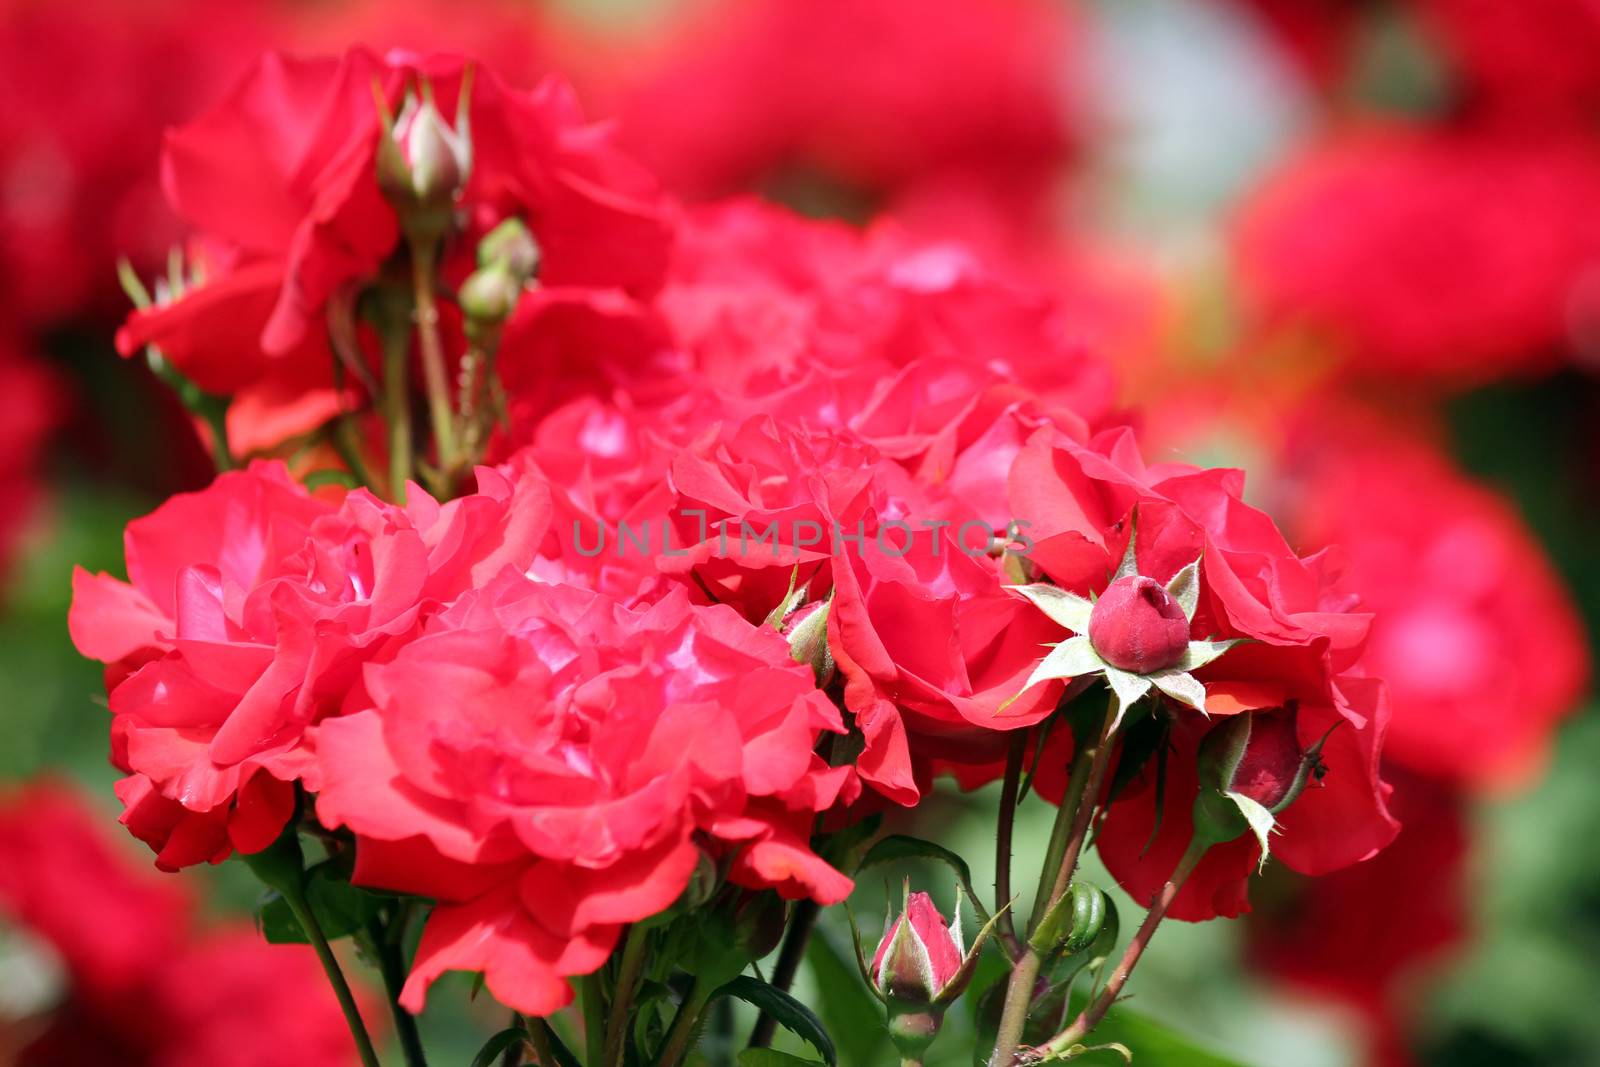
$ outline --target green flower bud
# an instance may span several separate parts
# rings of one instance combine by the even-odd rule
[[[539,245],[525,223],[520,218],[507,218],[497,225],[480,241],[477,250],[477,262],[480,267],[487,267],[498,262],[503,264],[518,281],[525,284],[536,276],[541,260]]]

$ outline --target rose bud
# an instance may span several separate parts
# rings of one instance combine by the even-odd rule
[[[993,920],[980,933],[969,952],[963,947],[958,903],[956,916],[947,926],[927,893],[910,893],[908,887],[901,914],[892,924],[888,924],[865,978],[887,1007],[889,1034],[904,1058],[918,1060],[937,1035],[945,1012],[969,985],[983,944],[992,928]]]
[[[488,267],[502,262],[512,276],[525,284],[537,274],[541,259],[540,247],[526,224],[519,218],[507,218],[495,226],[479,243],[477,249],[477,263],[479,267]]]
[[[783,624],[783,631],[790,647],[791,657],[797,662],[811,666],[818,686],[824,688],[832,681],[835,671],[835,664],[828,642],[827,629],[830,601],[820,601],[802,607],[790,614]]]
[[[481,341],[497,335],[498,329],[513,312],[523,291],[523,285],[513,275],[503,262],[496,262],[471,273],[464,281],[458,291],[458,300],[465,322],[465,330],[471,340]]]
[[[1256,833],[1262,845],[1264,863],[1268,850],[1267,834],[1275,827],[1273,816],[1285,809],[1299,796],[1314,773],[1320,778],[1324,770],[1319,759],[1327,734],[1306,750],[1301,748],[1298,736],[1298,703],[1290,699],[1281,707],[1233,715],[1210,730],[1202,741],[1197,759],[1201,788],[1195,807],[1195,831],[1214,843],[1231,841],[1250,829]]]
[[[1106,662],[1117,668],[1137,674],[1148,674],[1174,666],[1183,659],[1190,637],[1189,621],[1178,601],[1160,584],[1151,578],[1130,574],[1113,582],[1097,600],[1090,615],[1088,635],[1095,652]]]
[[[449,230],[455,198],[466,183],[472,169],[472,151],[468,119],[471,84],[469,67],[460,87],[455,128],[451,128],[437,108],[430,83],[423,81],[421,99],[408,89],[399,117],[391,120],[386,102],[379,95],[378,104],[386,135],[379,138],[377,165],[378,183],[400,217],[402,226],[412,238],[436,239]]]

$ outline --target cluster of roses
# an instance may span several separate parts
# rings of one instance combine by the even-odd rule
[[[941,773],[972,786],[1035,766],[1038,792],[1075,810],[1077,850],[1098,807],[1096,843],[1110,871],[1159,918],[1238,915],[1265,850],[1312,874],[1368,859],[1396,835],[1377,768],[1389,707],[1363,659],[1369,622],[1326,554],[1298,556],[1265,514],[1244,503],[1239,472],[1147,463],[1112,402],[1112,377],[1059,304],[1012,281],[959,244],[921,239],[883,223],[862,233],[747,201],[678,207],[581,118],[561,83],[520,92],[462,61],[353,51],[334,61],[267,56],[220,107],[168,136],[162,175],[171,204],[194,228],[185,271],[146,295],[118,339],[190,387],[220,465],[256,458],[128,526],[127,581],[79,572],[70,625],[80,651],[106,663],[124,822],[171,868],[265,851],[298,826],[318,833],[357,885],[434,901],[398,1004],[414,1012],[443,971],[480,971],[498,1000],[539,1016],[571,1000],[569,980],[605,966],[626,928],[673,908],[767,891],[831,905],[853,885],[812,831],[841,829],[883,804],[916,805]],[[1050,726],[1087,692],[1108,694],[1089,731]],[[656,552],[608,551],[602,535],[644,531],[659,530]],[[1021,1017],[996,1055],[1010,1064]]]

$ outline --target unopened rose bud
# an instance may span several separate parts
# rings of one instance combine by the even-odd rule
[[[797,662],[812,666],[818,687],[826,687],[834,676],[835,664],[828,642],[827,627],[830,603],[823,601],[803,606],[790,615],[785,622],[785,634],[790,646],[791,657]]]
[[[1285,707],[1248,715],[1249,735],[1241,757],[1234,767],[1228,789],[1249,797],[1272,812],[1288,805],[1303,788],[1307,778],[1307,764],[1297,736],[1298,705],[1291,701]]]
[[[904,910],[881,940],[872,962],[872,970],[876,987],[884,995],[911,1002],[930,1004],[937,1000],[961,970],[964,954],[960,941],[959,916],[948,927],[927,892],[915,892],[908,897]]]
[[[525,223],[519,218],[507,218],[497,225],[479,242],[477,249],[477,262],[480,267],[486,267],[502,262],[512,276],[524,284],[537,274],[541,258],[539,246]]]
[[[377,150],[377,180],[409,235],[434,240],[449,230],[455,199],[470,177],[473,157],[468,120],[470,69],[460,88],[456,122],[453,129],[436,107],[431,86],[424,81],[420,98],[408,89],[400,115],[391,121],[383,93],[374,87],[384,128]]]
[[[453,130],[434,105],[434,94],[428,93],[421,98],[408,98],[390,134],[401,153],[397,159],[404,166],[394,166],[394,156],[384,170],[379,171],[379,180],[390,195],[404,195],[419,204],[453,199],[465,183],[472,168],[472,150],[466,140]]]
[[[1095,652],[1107,663],[1120,669],[1138,674],[1148,674],[1179,664],[1189,644],[1190,626],[1182,607],[1170,593],[1152,578],[1132,574],[1114,581],[1096,601],[1089,619],[1088,636]]]
[[[1270,829],[1272,818],[1297,800],[1312,775],[1321,771],[1320,754],[1327,735],[1305,750],[1298,738],[1298,703],[1290,699],[1284,706],[1232,715],[1211,729],[1201,742],[1197,761],[1201,787],[1195,808],[1195,829],[1217,842],[1232,840],[1250,829],[1258,833],[1265,850],[1266,830],[1255,822],[1262,819]]]
[[[514,311],[524,288],[502,261],[472,272],[458,290],[458,301],[467,325],[468,332],[485,332],[503,324]]]
[[[787,904],[774,892],[748,891],[742,894],[734,906],[735,941],[740,950],[748,959],[759,960],[774,951],[782,940],[787,920]]]
[[[886,932],[874,956],[868,977],[888,1008],[888,1033],[904,1057],[918,1059],[937,1036],[945,1011],[971,981],[982,937],[969,954],[962,946],[959,915],[947,926],[927,893],[908,893],[902,912]]]

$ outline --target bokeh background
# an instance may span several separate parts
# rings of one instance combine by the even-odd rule
[[[831,0],[242,0],[0,0],[0,545],[5,562],[0,637],[0,1064],[38,1020],[72,998],[74,917],[44,919],[24,868],[58,864],[68,884],[92,880],[160,896],[146,857],[117,831],[100,669],[75,655],[65,629],[73,565],[117,571],[123,523],[210,477],[210,464],[186,415],[140,362],[119,359],[111,340],[127,304],[116,281],[119,256],[149,278],[183,236],[159,197],[160,131],[213,105],[262,48],[333,51],[352,44],[468,52],[524,86],[556,71],[685,199],[749,193],[859,223],[887,212],[915,231],[963,242],[1073,310],[1081,342],[1116,365],[1121,398],[1161,457],[1246,467],[1250,499],[1270,509],[1306,552],[1337,542],[1355,588],[1379,614],[1371,667],[1394,684],[1395,721],[1386,765],[1404,835],[1378,860],[1314,884],[1271,867],[1247,921],[1166,926],[1136,980],[1136,1007],[1216,1052],[1215,1060],[1132,1033],[1144,1064],[1600,1064],[1600,725],[1588,684],[1600,603],[1600,7],[1591,0]],[[822,1010],[850,1066],[887,1062],[864,995],[854,994],[846,930],[825,925],[798,988]],[[956,845],[982,885],[993,876],[993,797],[951,789],[901,828]],[[246,928],[257,896],[247,877],[230,867],[184,874],[183,922],[211,932]],[[504,1015],[478,1002],[424,1020],[442,1063],[464,1062]],[[96,820],[64,818],[59,833],[21,833],[48,796],[92,809],[106,840],[59,859],[50,848]],[[185,1061],[115,1043],[124,1063],[267,1063],[228,1049]],[[1042,849],[1050,810],[1034,804],[1017,832],[1020,870]],[[883,888],[862,886],[857,911],[881,915]],[[915,872],[947,907],[953,898],[935,870]],[[940,1043],[946,1063],[968,1061],[958,1035]],[[134,906],[101,926],[157,921]]]

